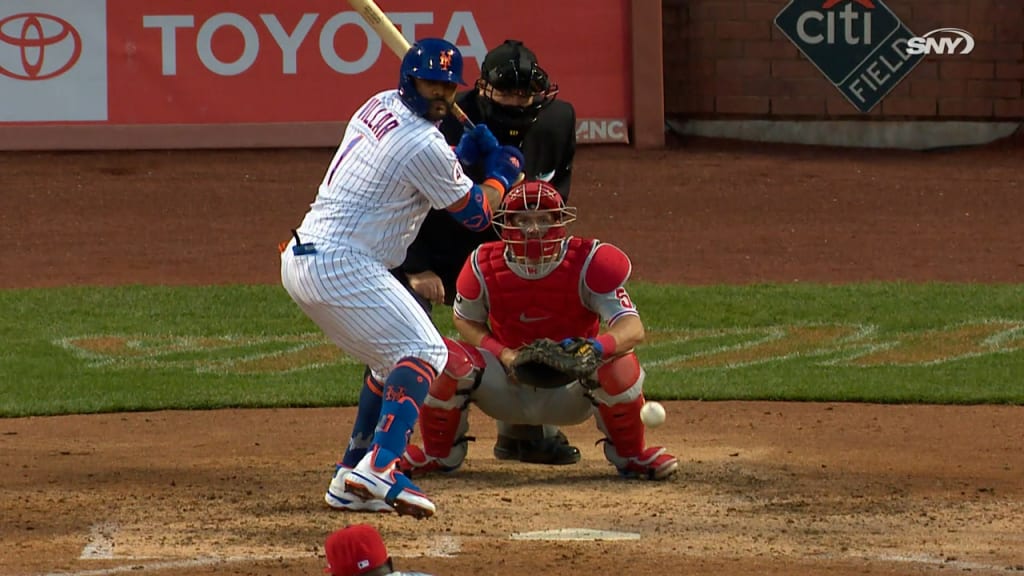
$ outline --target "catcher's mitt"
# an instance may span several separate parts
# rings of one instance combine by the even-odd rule
[[[549,339],[538,339],[526,345],[520,349],[511,367],[511,372],[516,381],[522,384],[539,388],[557,388],[565,386],[574,381],[579,380],[585,384],[589,384],[601,362],[600,355],[591,342],[583,338],[576,338],[559,343]]]

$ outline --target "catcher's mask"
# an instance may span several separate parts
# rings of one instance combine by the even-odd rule
[[[566,206],[561,196],[553,186],[543,181],[524,181],[510,189],[493,216],[493,224],[499,231],[505,246],[505,258],[511,270],[521,277],[529,279],[538,279],[544,277],[557,267],[564,258],[568,236],[567,225],[576,220],[576,208]]]
[[[491,50],[486,56],[481,66],[481,78],[477,80],[476,85],[483,97],[478,99],[482,119],[502,143],[519,145],[530,127],[535,123],[541,110],[555,100],[559,87],[550,82],[547,73],[539,67],[534,53],[517,40],[506,40],[503,44]]]

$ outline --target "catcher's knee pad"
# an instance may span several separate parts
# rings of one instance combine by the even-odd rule
[[[600,389],[595,391],[595,396],[609,404],[618,403],[613,400],[627,401],[632,400],[642,392],[642,386],[645,374],[635,353],[630,353],[617,357],[601,366],[597,373]]]
[[[456,398],[456,394],[461,391],[467,393],[472,390],[477,375],[485,365],[482,355],[473,347],[448,338],[444,338],[447,349],[447,362],[442,372],[431,384],[428,398],[433,406],[450,408],[459,407],[465,402]]]

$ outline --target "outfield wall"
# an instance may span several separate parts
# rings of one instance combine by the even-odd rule
[[[773,22],[789,0],[663,0],[665,99],[666,116],[677,119],[842,120],[866,121],[889,120],[943,120],[995,122],[1024,120],[1024,3],[1020,0],[885,0],[885,4],[912,31],[920,35],[936,28],[957,27],[969,31],[977,43],[969,55],[928,55],[867,114],[858,111]],[[842,0],[835,9],[859,0]]]
[[[427,6],[417,0],[387,0],[385,9],[408,37],[442,36],[453,38],[466,55],[466,77],[475,78],[487,47],[516,36],[535,49],[565,98],[577,106],[579,143],[628,143],[643,147],[663,146],[666,129],[692,134],[760,140],[860,146],[928,147],[975,144],[1013,133],[1024,119],[1024,0],[885,0],[765,0],[520,0],[511,12],[500,3],[465,0]],[[0,10],[0,150],[276,147],[332,146],[336,143],[349,113],[372,91],[392,87],[399,63],[359,17],[344,4],[320,0],[299,4],[265,0],[154,0],[142,3],[125,0],[4,0]],[[883,8],[916,33],[950,25],[970,31],[977,44],[970,55],[930,55],[915,63],[869,112],[860,112],[823,72],[831,63],[811,62],[775,23],[776,17],[796,4],[802,10],[838,14],[841,10],[874,11],[878,22]],[[884,69],[874,69],[865,81],[885,75]]]

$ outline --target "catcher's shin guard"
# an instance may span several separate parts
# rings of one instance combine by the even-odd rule
[[[612,452],[620,458],[628,458],[638,456],[644,448],[644,434],[645,428],[640,417],[640,409],[644,402],[642,391],[645,375],[635,354],[630,353],[616,358],[602,366],[598,372],[600,388],[593,391],[592,395],[597,402],[599,428],[606,434],[608,442],[605,447],[607,457],[610,448],[614,447]],[[613,463],[619,464],[609,456]]]
[[[458,408],[448,409],[440,408],[425,404],[421,410],[420,430],[423,442],[423,449],[426,455],[436,458],[447,458],[451,453],[457,438],[462,418],[462,410]]]
[[[435,470],[450,471],[459,467],[466,456],[466,438],[461,436],[466,431],[467,423],[464,412],[468,405],[469,393],[478,385],[484,364],[483,359],[476,350],[450,339],[444,338],[448,349],[448,361],[442,373],[433,381],[420,413],[420,431],[423,442],[422,450],[414,446],[409,447],[403,457],[402,468],[412,473],[421,474]]]
[[[640,417],[640,410],[644,403],[644,399],[642,395],[625,403],[610,405],[598,404],[599,426],[607,436],[604,446],[605,457],[617,468],[620,475],[631,478],[658,480],[664,479],[672,475],[678,469],[678,459],[661,447],[645,447],[645,428]]]
[[[593,391],[592,395],[597,402],[597,424],[606,437],[604,447],[605,456],[623,476],[661,480],[672,475],[678,467],[678,460],[662,447],[645,447],[645,427],[639,414],[645,401],[642,391],[645,375],[635,355],[631,353],[617,358],[603,366],[598,373],[601,388]]]
[[[599,413],[599,426],[608,438],[605,447],[606,456],[618,466],[617,460],[627,459],[640,455],[644,448],[645,440],[645,428],[640,417],[640,410],[645,400],[641,395],[627,402],[611,405],[599,403],[597,408]],[[608,454],[611,449],[612,455]]]
[[[413,444],[408,444],[400,460],[399,466],[403,472],[411,476],[420,476],[432,472],[450,472],[459,468],[467,455],[469,438],[464,435],[468,424],[464,409],[452,408],[440,408],[430,405],[430,396],[421,409],[420,430],[424,444],[422,448]]]

